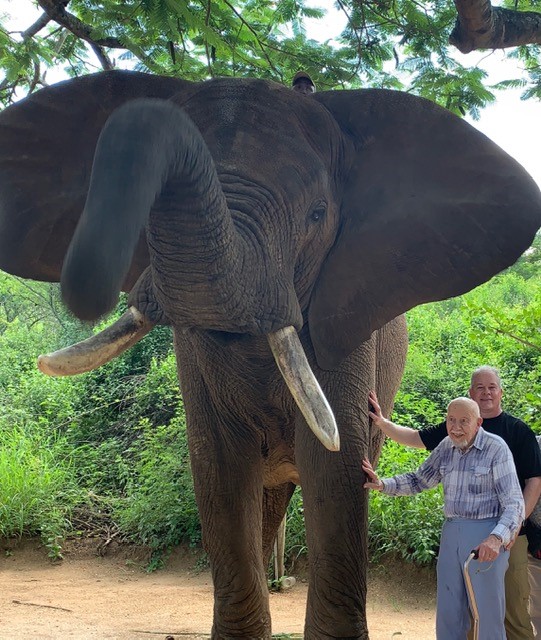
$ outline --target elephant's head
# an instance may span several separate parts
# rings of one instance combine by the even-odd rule
[[[129,72],[109,72],[66,82],[40,91],[3,112],[0,117],[0,268],[27,278],[58,280],[63,268],[63,293],[69,307],[82,319],[95,319],[113,308],[121,289],[131,291],[130,301],[141,315],[144,332],[155,322],[169,322],[177,328],[219,332],[226,341],[231,334],[268,335],[293,325],[297,330],[307,323],[319,367],[333,369],[378,328],[415,305],[464,293],[514,262],[528,246],[541,222],[541,199],[538,187],[519,165],[474,128],[430,102],[404,93],[381,90],[334,91],[305,95],[268,81],[227,79],[196,83]]]

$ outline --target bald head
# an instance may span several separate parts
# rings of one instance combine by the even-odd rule
[[[479,407],[476,402],[471,399],[467,397],[459,397],[450,401],[447,408],[448,413],[450,409],[455,408],[457,409],[460,408],[471,411],[475,417],[480,417],[480,412]]]
[[[473,442],[481,425],[482,421],[478,404],[470,398],[464,397],[460,397],[452,400],[448,405],[446,422],[447,432],[454,445],[463,450],[469,448]]]

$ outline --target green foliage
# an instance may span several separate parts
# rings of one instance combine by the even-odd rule
[[[515,265],[486,284],[461,297],[416,308],[407,314],[410,340],[406,370],[395,405],[395,417],[398,422],[418,427],[427,426],[443,419],[448,401],[454,397],[467,394],[471,373],[476,367],[487,364],[497,367],[500,371],[505,392],[504,401],[506,410],[534,421],[531,425],[538,429],[539,402],[533,396],[541,391],[538,372],[541,353],[538,329],[541,312],[539,291],[541,283],[536,240],[534,247]]]
[[[144,425],[158,426],[169,422],[175,415],[180,400],[174,355],[171,350],[171,333],[168,327],[157,327],[151,334],[117,359],[97,370],[72,379],[79,389],[71,419],[57,424],[77,450],[77,474],[82,485],[101,495],[116,495],[124,493],[137,453],[137,447],[144,436]]]
[[[408,561],[420,564],[429,564],[435,560],[439,546],[440,533],[443,520],[443,498],[440,484],[437,488],[409,497],[390,497],[378,492],[371,492],[369,507],[369,546],[372,560],[376,560],[388,553],[396,554]],[[427,451],[406,448],[387,439],[378,464],[378,474],[382,477],[388,477],[415,470],[427,457]]]
[[[289,566],[294,567],[296,560],[307,555],[307,550],[305,532],[303,502],[301,489],[297,487],[288,506],[287,517],[285,552],[284,554]]]
[[[187,448],[185,418],[182,405],[179,405],[179,413],[165,426],[154,426],[146,419],[140,423],[142,434],[132,448],[134,467],[127,482],[125,497],[116,504],[115,519],[122,531],[129,535],[132,540],[148,545],[155,552],[159,553],[181,542],[188,542],[193,545],[200,542],[201,536],[199,520],[194,496]]]
[[[79,500],[81,492],[77,487],[69,457],[69,448],[63,439],[47,437],[38,428],[30,434],[16,427],[0,429],[0,538],[5,538],[40,535],[52,558],[61,557],[61,540],[69,529],[69,519],[71,510]]]
[[[123,0],[71,0],[60,17],[23,33],[10,30],[8,16],[0,16],[0,67],[5,74],[0,86],[0,98],[6,105],[16,97],[16,91],[31,92],[46,83],[46,71],[53,67],[61,67],[68,76],[78,76],[96,70],[96,57],[103,68],[119,67],[198,80],[221,76],[242,76],[266,78],[289,84],[296,70],[309,70],[319,89],[368,87],[405,88],[434,100],[458,114],[470,113],[475,119],[480,109],[495,100],[484,73],[477,66],[463,67],[448,40],[457,16],[453,0],[432,0],[422,3],[412,0],[375,1],[342,0],[330,20],[329,12],[303,0],[215,0],[211,2],[179,0]],[[517,58],[530,75],[530,83],[524,86],[524,97],[538,97],[540,93],[539,45],[517,47],[509,56]],[[309,37],[308,19],[326,25],[341,21],[334,29],[329,26],[329,38],[322,43]],[[535,0],[520,3],[520,11],[539,9]],[[519,79],[508,79],[500,88],[515,85]]]
[[[60,538],[69,528],[69,517],[74,507],[88,509],[88,495],[94,496],[115,519],[118,506],[119,521],[128,523],[121,534],[131,537],[134,520],[123,500],[143,515],[145,507],[141,496],[149,482],[144,473],[151,467],[150,457],[156,461],[155,473],[167,487],[171,477],[161,472],[158,460],[167,468],[167,459],[181,461],[177,447],[160,452],[158,436],[165,428],[183,432],[179,425],[180,405],[175,359],[171,351],[171,331],[161,326],[134,348],[100,370],[72,378],[49,378],[36,369],[36,355],[88,336],[91,330],[75,323],[63,310],[58,301],[58,288],[40,283],[28,283],[4,274],[0,280],[1,357],[0,362],[0,442],[10,444],[2,448],[0,512],[0,536],[40,534],[52,552],[60,554]],[[150,526],[146,530],[143,522],[139,542],[148,542]],[[191,539],[196,541],[199,524],[190,523]],[[184,434],[181,450],[188,456]],[[165,498],[165,488],[155,493]],[[3,482],[3,476],[10,477],[10,482]],[[153,439],[152,434],[154,427],[158,435]]]

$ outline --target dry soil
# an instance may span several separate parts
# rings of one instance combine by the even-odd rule
[[[39,639],[62,640],[66,639],[135,640],[145,639],[198,640],[209,637],[212,615],[212,586],[208,569],[197,568],[197,558],[190,550],[179,550],[172,555],[165,569],[148,574],[144,569],[146,559],[131,548],[111,545],[103,557],[97,554],[98,541],[81,540],[67,544],[62,561],[52,563],[38,543],[30,541],[23,544],[4,544],[0,549],[0,640]],[[399,562],[369,568],[368,619],[371,640],[430,640],[434,639],[435,593],[434,571],[426,569],[414,569]],[[287,634],[294,638],[302,638],[307,586],[299,567],[296,585],[286,592],[270,594],[273,634]]]

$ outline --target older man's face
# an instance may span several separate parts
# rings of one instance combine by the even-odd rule
[[[303,94],[308,95],[314,92],[315,88],[309,80],[305,78],[299,78],[295,83],[292,88],[295,91],[299,92]]]
[[[450,403],[448,408],[446,422],[447,432],[454,445],[463,450],[468,448],[473,442],[482,422],[478,408],[473,401],[465,400],[455,400]]]

